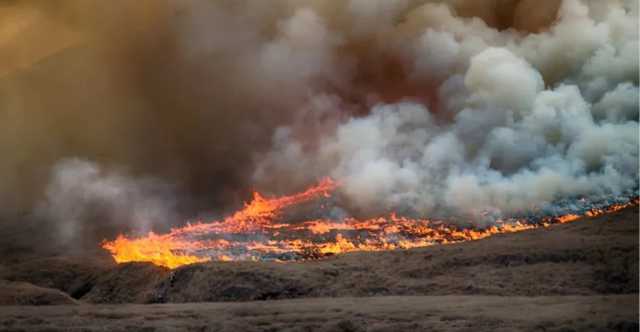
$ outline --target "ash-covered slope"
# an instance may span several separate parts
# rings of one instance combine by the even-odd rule
[[[45,258],[7,265],[0,272],[0,279],[12,281],[24,281],[43,287],[57,288],[84,302],[101,303],[126,303],[221,301],[243,301],[294,298],[399,295],[512,295],[531,296],[556,295],[632,294],[638,292],[638,206],[614,213],[542,229],[492,237],[484,240],[401,251],[353,253],[318,261],[286,263],[248,262],[216,262],[186,266],[173,271],[143,263],[112,265],[86,259]]]

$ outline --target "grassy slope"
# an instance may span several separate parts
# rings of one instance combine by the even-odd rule
[[[309,331],[455,331],[637,331],[637,295],[522,297],[475,296],[407,296],[355,298],[324,298],[234,303],[204,303],[137,305],[95,305],[33,307],[17,306],[0,308],[0,330],[7,331],[39,330],[50,331]]]
[[[0,306],[0,330],[67,330],[73,328],[92,330],[173,330],[340,331],[391,331],[432,329],[445,331],[514,330],[565,331],[569,330],[620,331],[636,331],[638,327],[638,207],[604,216],[527,232],[498,236],[478,241],[404,251],[372,253],[354,253],[319,261],[283,264],[277,263],[211,263],[188,266],[172,271],[146,264],[113,265],[100,258],[66,257],[27,259],[17,263],[5,263],[0,270],[0,279],[10,280],[0,292],[6,291],[5,299],[16,293],[16,287],[30,290],[35,302],[22,297],[21,303],[70,303],[66,296],[48,296],[52,287],[79,299],[80,304],[43,307],[21,306]],[[261,301],[237,303],[203,303],[140,305],[91,305],[87,303],[247,301]]]
[[[352,253],[320,261],[289,263],[217,262],[188,266],[172,271],[144,263],[116,265],[105,264],[104,259],[73,258],[65,257],[33,259],[5,266],[0,271],[0,279],[28,282],[41,287],[57,288],[82,301],[96,303],[120,303],[240,301],[312,297],[374,296],[385,295],[490,295],[513,296],[625,294],[638,293],[638,208],[631,208],[613,214],[548,228],[513,234],[498,235],[488,239],[464,243],[401,251]]]

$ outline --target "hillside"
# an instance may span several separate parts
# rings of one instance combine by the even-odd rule
[[[116,265],[102,257],[43,257],[4,265],[0,273],[3,304],[10,304],[11,294],[20,293],[13,304],[78,304],[49,307],[2,306],[4,328],[10,329],[74,326],[90,329],[105,326],[126,330],[127,324],[142,324],[152,329],[168,325],[198,330],[198,326],[218,326],[214,330],[234,329],[275,331],[284,326],[315,330],[358,331],[362,326],[381,331],[435,326],[445,330],[463,330],[478,326],[483,330],[510,329],[555,330],[570,327],[579,330],[637,330],[638,289],[638,208],[634,207],[607,215],[520,233],[499,235],[483,240],[402,251],[352,253],[317,261],[289,263],[259,262],[215,262],[185,266],[174,271],[144,263]],[[244,304],[172,304],[106,306],[88,304],[215,302],[244,302]],[[70,313],[78,318],[70,322],[64,320]],[[21,293],[17,288],[30,291]]]

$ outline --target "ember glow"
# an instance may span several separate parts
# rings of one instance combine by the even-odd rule
[[[103,242],[102,247],[111,253],[117,263],[148,262],[173,269],[183,265],[211,261],[223,261],[260,260],[283,261],[316,259],[342,253],[357,251],[375,251],[412,248],[482,239],[496,234],[517,232],[556,224],[573,222],[583,217],[591,217],[617,211],[625,207],[638,204],[638,197],[624,204],[615,204],[606,208],[588,210],[583,215],[573,214],[542,218],[534,222],[514,219],[500,220],[487,228],[463,228],[448,224],[442,221],[402,217],[392,213],[383,217],[360,220],[355,218],[331,219],[321,219],[291,222],[284,222],[282,216],[286,209],[308,202],[328,198],[339,185],[328,177],[303,192],[275,198],[266,198],[255,191],[253,200],[227,218],[208,222],[200,222],[173,229],[167,234],[150,233],[143,237],[128,237],[120,234],[115,240]]]

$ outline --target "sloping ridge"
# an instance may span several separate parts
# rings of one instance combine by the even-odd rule
[[[214,262],[185,266],[172,271],[146,263],[135,263],[106,266],[87,259],[44,258],[7,267],[0,274],[0,279],[29,282],[37,286],[56,288],[84,302],[99,303],[143,303],[241,301],[319,297],[337,297],[393,295],[483,295],[520,296],[631,294],[638,292],[638,206],[606,215],[519,233],[497,235],[487,239],[450,245],[435,246],[417,249],[382,252],[357,252],[317,261],[285,263],[265,262]]]

